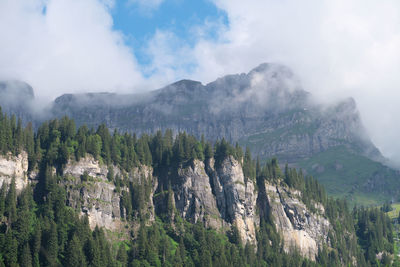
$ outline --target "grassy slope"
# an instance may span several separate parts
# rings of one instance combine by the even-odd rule
[[[298,165],[320,181],[325,187],[330,195],[337,197],[344,197],[348,199],[350,203],[360,205],[374,205],[379,204],[387,200],[398,200],[398,193],[400,186],[400,175],[395,171],[377,162],[375,162],[363,156],[353,153],[344,147],[336,147],[318,154],[309,159],[301,161]]]

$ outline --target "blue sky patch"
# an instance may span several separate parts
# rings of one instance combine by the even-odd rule
[[[228,25],[228,19],[226,13],[218,8],[209,0],[183,1],[185,0],[165,0],[155,9],[144,12],[137,4],[126,1],[117,1],[112,12],[114,23],[114,29],[123,32],[126,37],[126,44],[131,46],[140,65],[148,65],[150,60],[144,51],[146,43],[153,37],[157,30],[172,32],[185,45],[194,46],[198,40],[198,36],[192,33],[193,28],[197,26],[203,26],[207,22]],[[217,27],[208,27],[203,38],[212,39],[217,39]]]

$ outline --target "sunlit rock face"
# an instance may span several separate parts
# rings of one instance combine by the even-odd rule
[[[28,183],[28,178],[27,174],[28,170],[28,154],[24,151],[17,156],[14,156],[10,153],[6,155],[0,155],[0,187],[4,183],[8,185],[11,183],[13,177],[15,178],[15,182],[17,191],[21,191]]]
[[[189,166],[178,171],[179,177],[178,183],[173,187],[175,195],[175,199],[176,207],[182,216],[193,222],[199,221],[204,222],[205,226],[217,229],[229,229],[232,225],[236,226],[238,230],[243,243],[256,243],[255,229],[258,224],[260,219],[256,213],[256,206],[257,194],[252,181],[245,181],[241,164],[232,157],[227,157],[221,164],[221,166],[215,167],[213,158],[206,165],[203,162],[196,160]]]
[[[313,260],[318,254],[318,248],[322,248],[325,243],[329,246],[328,233],[331,228],[330,222],[324,217],[324,208],[321,204],[316,204],[317,213],[311,212],[300,199],[301,199],[301,192],[286,187],[267,183],[265,184],[268,202],[271,209],[272,217],[277,229],[282,235],[284,242],[284,248],[286,252],[297,249],[300,253],[300,254]]]
[[[67,204],[80,212],[81,215],[87,215],[92,229],[97,226],[112,230],[122,230],[125,224],[121,220],[121,213],[125,213],[121,206],[121,190],[129,191],[129,188],[123,188],[118,192],[113,181],[108,180],[107,175],[109,171],[109,167],[101,163],[88,154],[86,157],[82,158],[78,161],[69,161],[63,172],[64,178],[63,183],[68,193],[68,199]],[[152,173],[152,168],[147,166],[142,166],[132,169],[129,173],[125,173],[127,179],[134,183],[138,183],[147,182],[144,180],[153,180]],[[152,199],[154,188],[146,202],[148,206],[149,215],[148,218],[151,223],[154,219],[154,207]],[[114,175],[121,175],[122,171],[117,166],[113,166]],[[84,180],[81,177],[86,174],[88,178]]]

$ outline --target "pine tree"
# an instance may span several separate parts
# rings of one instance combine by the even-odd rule
[[[105,264],[101,262],[100,250],[99,246],[96,242],[91,236],[87,241],[84,248],[84,252],[86,256],[87,260],[87,264],[88,263],[90,267],[100,267]]]
[[[107,177],[108,181],[112,182],[114,179],[114,168],[111,166],[109,166],[108,169]]]
[[[75,233],[70,241],[69,241],[66,252],[65,266],[76,267],[85,267],[86,265],[86,260],[82,250],[82,247],[79,239]]]
[[[46,255],[47,261],[49,265],[54,266],[57,264],[58,259],[58,240],[57,225],[53,222],[50,223],[50,228],[48,232],[46,246]]]
[[[39,267],[40,265],[39,258],[39,254],[41,246],[41,242],[42,234],[41,226],[40,222],[38,222],[35,227],[34,230],[32,243],[33,265],[35,267]],[[39,221],[41,221],[42,218],[41,217]]]
[[[4,262],[6,266],[10,266],[14,267],[18,266],[18,244],[17,240],[13,237],[13,234],[11,230],[6,233],[5,237],[4,246]]]
[[[19,244],[23,244],[28,241],[31,227],[32,227],[32,222],[31,213],[29,209],[29,202],[34,201],[31,199],[32,193],[32,191],[31,191],[29,186],[23,190],[20,195],[18,199],[18,206],[17,219],[15,223],[15,228],[17,233],[17,237]]]
[[[5,182],[4,181],[0,189],[0,220],[3,217],[5,210],[6,197],[7,191],[7,187]]]
[[[32,267],[32,260],[31,251],[29,245],[29,243],[25,243],[23,247],[19,262],[20,262],[20,266],[28,267]]]
[[[5,202],[6,206],[5,208],[6,212],[5,214],[8,218],[8,221],[12,223],[17,219],[17,202],[16,204],[17,198],[16,191],[15,176],[13,176],[9,188],[6,198]]]
[[[117,255],[117,259],[122,265],[123,266],[127,266],[128,261],[128,257],[126,249],[124,243],[121,243],[118,249]]]

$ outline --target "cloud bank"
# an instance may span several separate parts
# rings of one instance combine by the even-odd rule
[[[266,1],[212,0],[217,7],[226,13],[229,25],[220,21],[204,21],[203,25],[193,26],[194,44],[177,37],[174,32],[158,30],[142,48],[151,60],[148,65],[138,66],[133,49],[125,44],[123,33],[113,30],[112,11],[115,0],[1,0],[0,5],[0,79],[21,79],[31,84],[40,97],[50,99],[66,92],[91,91],[108,91],[129,92],[154,88],[181,78],[190,78],[204,82],[209,82],[225,74],[246,72],[263,62],[274,62],[288,65],[300,79],[305,89],[311,92],[322,102],[352,96],[356,99],[363,120],[374,142],[385,155],[400,162],[400,127],[397,122],[400,107],[397,103],[400,99],[400,2],[396,0],[377,1],[373,0],[303,0]],[[158,8],[162,1],[126,0],[139,6],[149,2],[148,10]],[[209,31],[216,33],[210,38]]]

